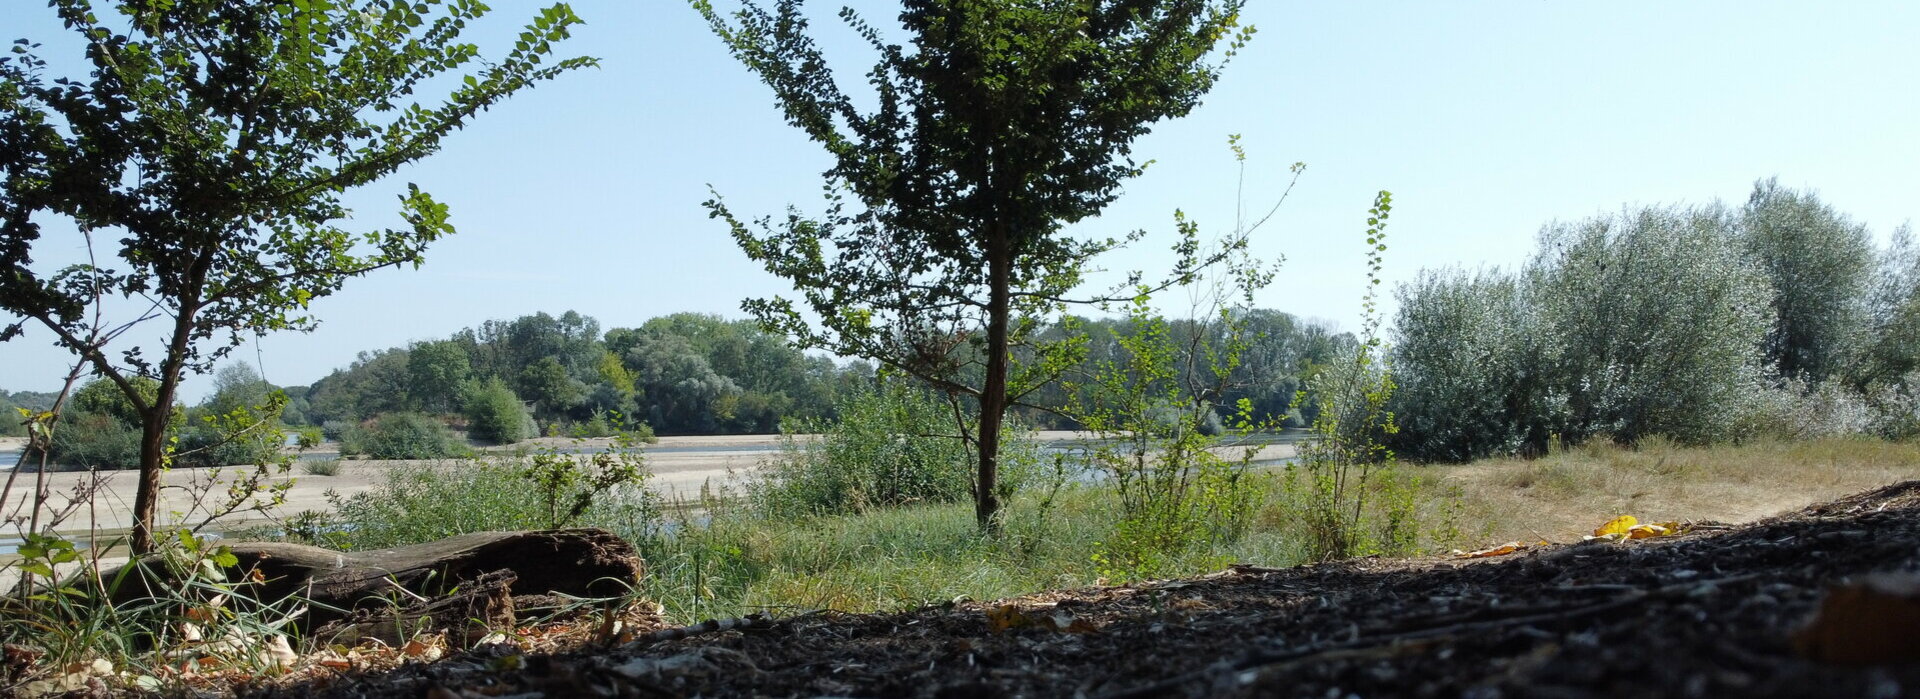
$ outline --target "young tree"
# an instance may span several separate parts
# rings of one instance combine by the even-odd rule
[[[167,451],[167,421],[183,374],[205,371],[248,335],[283,329],[311,329],[308,303],[373,269],[420,263],[424,246],[453,231],[446,207],[414,186],[399,200],[407,227],[356,235],[337,224],[349,214],[341,195],[438,151],[444,138],[478,112],[533,84],[595,62],[585,58],[548,61],[554,47],[580,21],[564,3],[543,9],[504,56],[489,62],[458,34],[488,9],[475,0],[300,2],[277,3],[121,0],[104,20],[83,0],[53,0],[53,9],[86,45],[87,75],[46,80],[47,65],[24,38],[0,67],[0,201],[0,308],[22,318],[0,335],[11,338],[28,321],[43,327],[122,390],[142,414],[141,479],[136,496],[132,545],[137,553],[153,549],[156,505]],[[83,234],[108,232],[119,240],[120,269],[84,264],[47,276],[30,267],[42,213],[70,216]],[[94,327],[84,307],[100,294],[152,301],[142,319],[165,319],[164,345],[109,353],[107,343],[119,329]],[[438,106],[408,102],[413,94],[473,66]],[[158,381],[158,394],[144,394],[132,380],[142,375]]]
[[[1221,66],[1208,60],[1223,40],[1229,57],[1252,33],[1237,26],[1242,0],[1151,0],[1121,3],[1059,3],[1030,0],[906,0],[899,19],[912,45],[887,44],[878,31],[849,9],[839,15],[880,55],[867,77],[875,108],[863,112],[843,89],[809,32],[799,0],[781,0],[769,11],[749,1],[729,18],[705,0],[692,0],[733,54],[773,89],[788,120],[830,151],[836,162],[826,173],[828,207],[818,220],[791,214],[777,226],[768,218],[751,227],[734,216],[717,196],[707,204],[749,256],[796,286],[814,320],[784,298],[748,300],[746,310],[802,345],[870,359],[923,379],[958,400],[971,400],[977,425],[960,432],[977,449],[976,514],[982,529],[993,528],[1002,422],[1009,405],[1049,380],[1045,366],[1010,372],[1010,350],[1038,326],[1034,317],[1055,312],[1080,281],[1086,262],[1122,241],[1075,239],[1062,227],[1096,214],[1117,197],[1121,182],[1141,172],[1130,145],[1157,121],[1186,115],[1212,86]],[[1185,224],[1175,279],[1187,278],[1209,259]]]

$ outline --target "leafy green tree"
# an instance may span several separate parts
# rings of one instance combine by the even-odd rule
[[[46,81],[46,65],[24,39],[0,68],[0,132],[10,147],[0,151],[0,255],[8,272],[0,276],[0,308],[44,327],[118,386],[142,413],[141,478],[134,506],[134,551],[152,551],[160,474],[167,458],[166,425],[180,380],[186,372],[204,372],[247,336],[275,330],[312,328],[307,304],[372,269],[419,264],[425,246],[452,231],[446,207],[415,186],[399,199],[406,227],[356,235],[336,223],[349,215],[341,196],[437,151],[446,135],[466,125],[475,114],[534,84],[594,63],[591,59],[546,60],[579,20],[564,3],[542,10],[503,57],[485,61],[476,45],[458,40],[461,30],[488,10],[476,0],[406,3],[377,0],[274,3],[122,0],[104,21],[86,0],[53,0],[53,10],[87,47],[88,74]],[[120,269],[81,265],[47,277],[29,265],[42,214],[69,215],[83,232],[104,231],[119,241]],[[84,309],[100,295],[151,298],[156,306],[146,317],[166,319],[165,340],[156,353],[129,347],[115,360],[106,344],[118,331],[96,326]],[[452,88],[438,106],[406,102],[415,92],[439,84]],[[134,376],[151,376],[160,387],[150,400],[131,383]],[[471,65],[476,72],[446,81]]]
[[[634,368],[645,404],[646,421],[658,431],[668,433],[713,433],[731,414],[725,409],[730,405],[728,398],[739,393],[740,389],[732,380],[717,373],[687,339],[676,335],[656,335],[645,332],[627,352],[625,363]]]
[[[405,410],[411,377],[409,353],[405,349],[394,348],[360,353],[346,369],[336,371],[314,383],[308,392],[308,418],[317,424],[332,421],[355,422],[378,414]]]
[[[978,459],[974,491],[979,526],[994,528],[1003,420],[1011,403],[1051,379],[1043,370],[1011,372],[1012,351],[1035,329],[1034,317],[1057,309],[1079,282],[1086,262],[1122,241],[1074,239],[1062,227],[1093,216],[1117,197],[1120,184],[1141,171],[1131,156],[1132,143],[1158,121],[1187,114],[1213,85],[1220,66],[1208,60],[1223,40],[1229,57],[1252,32],[1236,29],[1241,0],[1152,0],[1122,3],[1061,3],[1030,0],[907,0],[899,17],[911,45],[891,44],[850,9],[840,15],[881,56],[864,81],[875,99],[849,97],[812,38],[799,1],[783,0],[770,10],[748,1],[729,17],[704,0],[692,1],[734,55],[773,89],[788,121],[827,149],[835,163],[826,173],[827,210],[818,220],[791,215],[777,226],[765,218],[753,227],[735,217],[717,196],[708,203],[749,257],[796,285],[813,320],[787,298],[749,300],[745,309],[805,347],[870,359],[921,379],[958,400],[969,400],[977,423],[964,431]],[[1191,237],[1184,238],[1175,278],[1187,277],[1205,259]]]
[[[524,368],[519,375],[519,393],[535,404],[536,408],[544,414],[557,416],[564,415],[584,402],[587,396],[588,387],[570,375],[567,370],[556,357],[547,356]]]
[[[419,342],[410,347],[407,356],[408,384],[408,397],[414,405],[426,410],[443,412],[454,408],[459,400],[460,386],[470,378],[471,369],[466,350],[460,343],[450,341]]]
[[[1779,376],[1820,383],[1847,370],[1867,328],[1868,294],[1875,270],[1875,251],[1867,229],[1824,204],[1811,192],[1783,188],[1775,178],[1758,182],[1739,218],[1739,237],[1745,253],[1766,276],[1772,288],[1772,322],[1764,343],[1768,362]]]

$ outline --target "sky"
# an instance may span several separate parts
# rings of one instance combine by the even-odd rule
[[[1106,237],[1144,228],[1148,238],[1102,262],[1111,270],[1167,268],[1176,208],[1214,235],[1232,230],[1237,206],[1265,211],[1285,188],[1293,162],[1307,163],[1291,196],[1252,242],[1255,255],[1285,262],[1258,304],[1357,329],[1365,280],[1362,237],[1367,209],[1378,189],[1394,192],[1385,274],[1389,286],[1436,266],[1510,267],[1526,260],[1542,225],[1659,204],[1741,203],[1760,177],[1817,191],[1826,202],[1869,226],[1879,243],[1920,212],[1920,97],[1913,80],[1920,63],[1920,3],[1902,1],[1829,3],[1694,0],[1687,2],[1300,2],[1250,0],[1243,15],[1259,31],[1194,114],[1156,126],[1134,151],[1154,163],[1099,218],[1076,225],[1075,234]],[[587,22],[558,53],[599,57],[601,68],[562,75],[480,115],[437,154],[349,197],[355,227],[395,226],[396,195],[414,182],[450,207],[457,234],[434,244],[420,269],[379,271],[314,304],[319,330],[265,336],[237,353],[277,385],[307,385],[369,350],[435,339],[489,320],[576,309],[611,329],[686,310],[738,318],[741,299],[791,291],[747,259],[701,205],[713,187],[742,215],[817,210],[825,152],[783,121],[770,91],[730,57],[693,10],[676,0],[578,0],[571,5]],[[73,360],[44,331],[0,345],[0,389],[53,390]],[[78,53],[40,2],[0,6],[0,38],[31,37],[57,69],[77,69]],[[871,63],[832,14],[841,4],[817,1],[808,5],[831,60],[853,82]],[[502,2],[470,35],[490,55],[499,55],[537,8],[533,3]],[[82,260],[79,237],[69,222],[47,220],[35,267]],[[897,4],[853,2],[874,25],[893,28]],[[1250,156],[1242,174],[1226,145],[1238,133]],[[184,386],[189,401],[204,395],[209,381],[200,377]]]

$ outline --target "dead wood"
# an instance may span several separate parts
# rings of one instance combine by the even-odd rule
[[[505,569],[489,572],[449,593],[435,598],[419,598],[404,605],[356,609],[350,617],[325,624],[313,632],[313,637],[322,643],[354,645],[369,639],[377,640],[390,646],[399,646],[420,635],[444,632],[449,641],[459,647],[470,647],[494,631],[513,628],[517,621],[514,599],[509,590],[516,581],[514,572]]]
[[[247,597],[269,604],[297,595],[310,605],[309,627],[349,618],[357,611],[425,605],[491,573],[505,571],[511,576],[509,595],[552,595],[582,597],[611,597],[627,593],[644,576],[644,565],[633,545],[600,528],[518,532],[480,532],[427,543],[389,549],[343,552],[286,542],[243,542],[229,545],[239,564],[226,569],[229,583],[244,583]],[[155,557],[138,561],[141,574],[129,575],[113,596],[116,602],[161,596],[155,588],[175,585]],[[119,571],[110,571],[105,579],[114,580]]]

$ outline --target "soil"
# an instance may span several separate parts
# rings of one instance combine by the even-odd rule
[[[1831,588],[1880,573],[1920,573],[1920,481],[1912,481],[1741,526],[1697,525],[1682,534],[1647,539],[1539,546],[1495,558],[1363,559],[1277,570],[1241,566],[1200,578],[1052,592],[989,603],[967,602],[897,614],[807,614],[711,632],[659,634],[619,645],[578,647],[538,653],[507,643],[487,645],[431,663],[413,662],[380,672],[350,670],[252,690],[273,697],[683,696],[1126,697],[1130,696],[1471,697],[1893,697],[1920,694],[1920,661],[1859,668],[1818,662],[1797,651],[1794,640]],[[1920,625],[1893,628],[1889,643],[1913,648]]]

